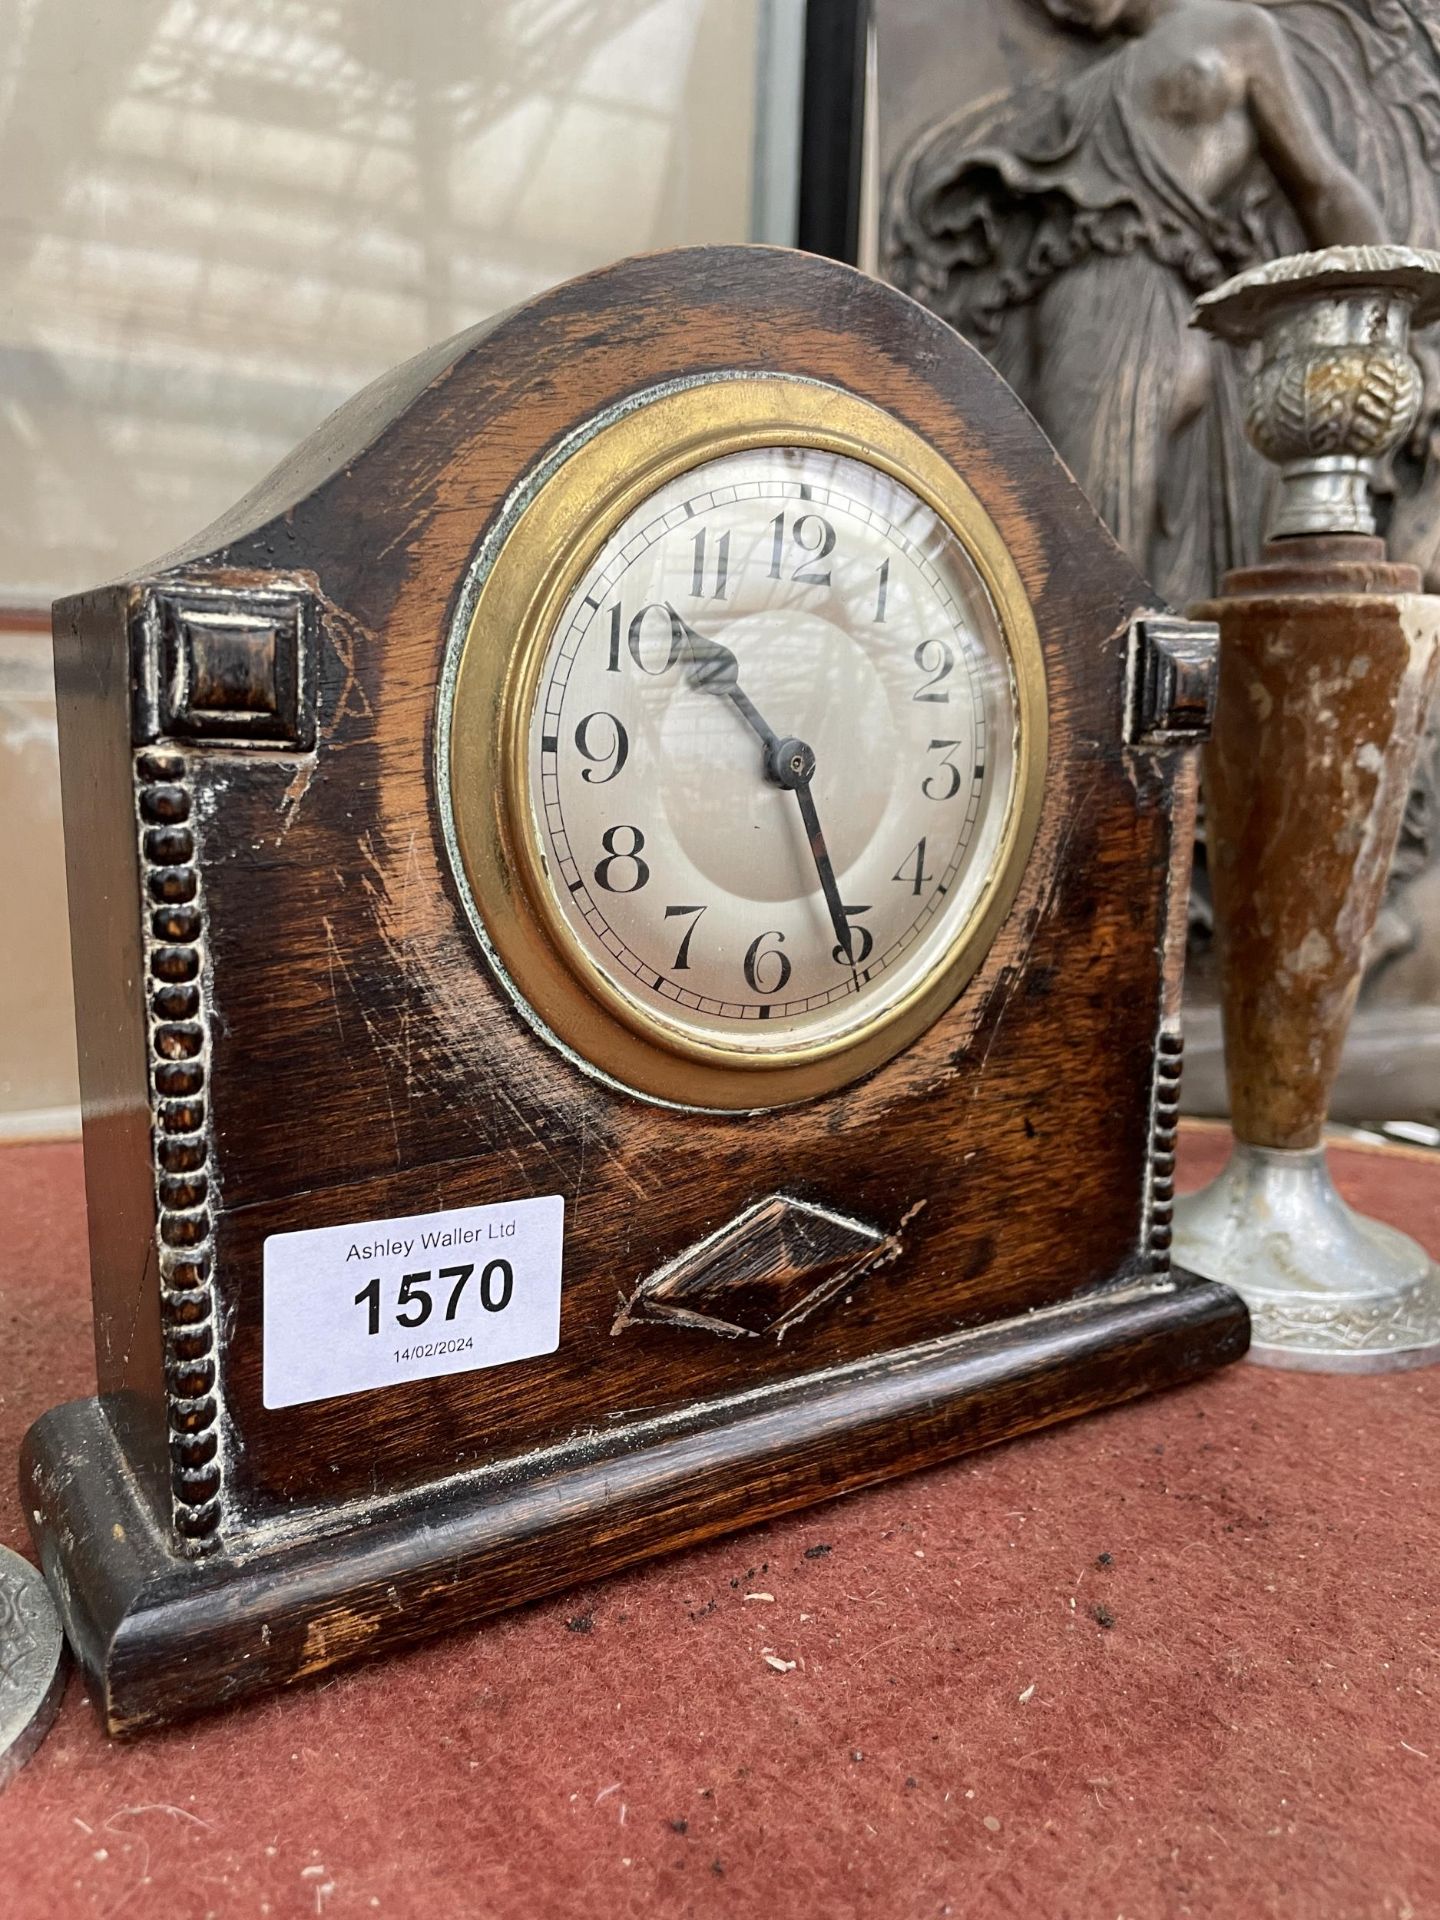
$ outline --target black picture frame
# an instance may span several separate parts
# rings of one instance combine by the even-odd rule
[[[874,0],[808,0],[805,24],[797,230],[799,248],[856,266],[860,261],[868,43]]]

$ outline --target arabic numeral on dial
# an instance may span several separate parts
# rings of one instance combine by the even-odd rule
[[[952,673],[955,663],[955,652],[944,639],[934,638],[920,643],[914,650],[914,660],[921,672],[931,676],[911,697],[915,702],[949,702],[949,690],[940,691],[934,690]]]
[[[942,755],[940,766],[926,777],[922,784],[922,791],[926,797],[938,802],[944,802],[954,797],[959,791],[962,784],[962,773],[954,763],[952,756],[963,744],[959,741],[943,739],[932,739],[929,744],[928,752],[938,752]],[[942,785],[938,785],[942,771],[949,779]]]
[[[857,923],[860,916],[872,910],[870,905],[842,905],[841,912],[846,920],[848,951],[838,943],[831,950],[835,964],[856,967],[864,965],[873,951],[874,939],[870,929]]]
[[[896,882],[909,884],[917,897],[933,877],[925,871],[925,860],[927,837],[922,837],[892,878]]]
[[[651,603],[640,610],[631,621],[628,636],[628,649],[635,666],[642,672],[652,677],[659,677],[671,669],[677,660],[683,640],[683,629],[669,606],[663,603]],[[664,659],[659,666],[647,665],[642,649],[647,618],[654,613],[664,618],[668,644]]]
[[[876,610],[874,616],[874,624],[883,624],[886,620],[886,613],[891,562],[888,557],[878,569]]]
[[[670,905],[665,908],[664,917],[668,919],[692,916],[681,940],[671,971],[675,972],[689,970],[689,958],[691,943],[700,918],[707,910],[706,905]]]
[[[595,882],[605,891],[616,894],[632,894],[644,888],[650,879],[650,868],[640,856],[645,846],[645,837],[638,827],[621,823],[606,829],[601,838],[601,843],[607,857],[601,860],[594,869]],[[630,884],[623,884],[613,877],[616,866],[631,869]],[[616,843],[621,835],[630,835],[630,844],[624,847]]]
[[[790,577],[795,583],[817,586],[829,586],[832,570],[805,563],[825,560],[837,545],[834,527],[819,514],[808,513],[797,516],[790,534],[803,556],[796,564]],[[783,509],[772,522],[772,552],[769,578],[782,579],[787,516]]]
[[[702,527],[695,535],[693,540],[694,554],[691,594],[694,598],[704,598],[707,570],[707,531]],[[718,539],[716,551],[716,576],[714,589],[709,598],[722,600],[726,598],[731,534],[727,531]]]
[[[800,517],[795,523],[793,537],[797,545],[816,560],[823,560],[833,551],[836,543],[836,536],[833,526],[819,515],[809,514]],[[791,576],[797,583],[821,586],[830,585],[831,571],[828,567],[821,571],[816,568],[797,568]],[[813,536],[806,532],[807,528],[813,529]]]
[[[629,740],[624,724],[614,715],[602,710],[587,715],[577,725],[574,738],[577,751],[594,766],[608,766],[608,771],[597,773],[590,767],[582,768],[582,779],[588,783],[605,784],[617,777],[624,767],[629,753]],[[598,722],[608,722],[613,734],[612,744],[597,750],[591,741],[591,730]]]
[[[743,964],[744,976],[751,991],[771,998],[783,990],[791,978],[792,968],[789,958],[780,949],[785,939],[783,932],[771,931],[757,936],[748,949]],[[775,965],[767,968],[767,978],[763,982],[760,976],[760,966],[773,961]],[[766,941],[775,941],[779,945],[769,948],[763,946]]]
[[[651,677],[660,677],[673,667],[679,655],[683,639],[683,630],[665,603],[651,603],[640,609],[629,624],[626,642],[630,656],[637,669]],[[663,617],[668,638],[668,647],[663,661],[657,665],[647,664],[645,649],[647,620],[654,613]],[[616,602],[609,609],[609,648],[606,671],[621,672],[621,635],[625,632],[621,602]]]

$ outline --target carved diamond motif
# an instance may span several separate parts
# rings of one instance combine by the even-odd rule
[[[899,1255],[903,1242],[867,1224],[787,1196],[775,1195],[759,1202],[643,1280],[621,1307],[611,1332],[617,1334],[635,1323],[665,1324],[734,1338],[772,1335],[778,1340],[850,1284]]]

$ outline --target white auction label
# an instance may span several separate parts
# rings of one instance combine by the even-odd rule
[[[273,1235],[264,1242],[263,1398],[266,1408],[277,1409],[416,1380],[493,1367],[555,1351],[558,1346],[564,1202],[558,1195]]]

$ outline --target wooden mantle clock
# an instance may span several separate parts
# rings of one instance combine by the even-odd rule
[[[639,259],[563,287],[418,359],[357,397],[217,526],[139,578],[59,603],[55,640],[100,1391],[43,1417],[25,1445],[24,1494],[45,1569],[112,1730],[131,1730],[389,1647],[762,1517],[1191,1376],[1244,1350],[1248,1322],[1232,1293],[1169,1268],[1168,1243],[1181,1042],[1176,1023],[1198,743],[1214,702],[1214,631],[1165,617],[1004,383],[948,328],[892,290],[828,262],[760,249],[708,249]]]

